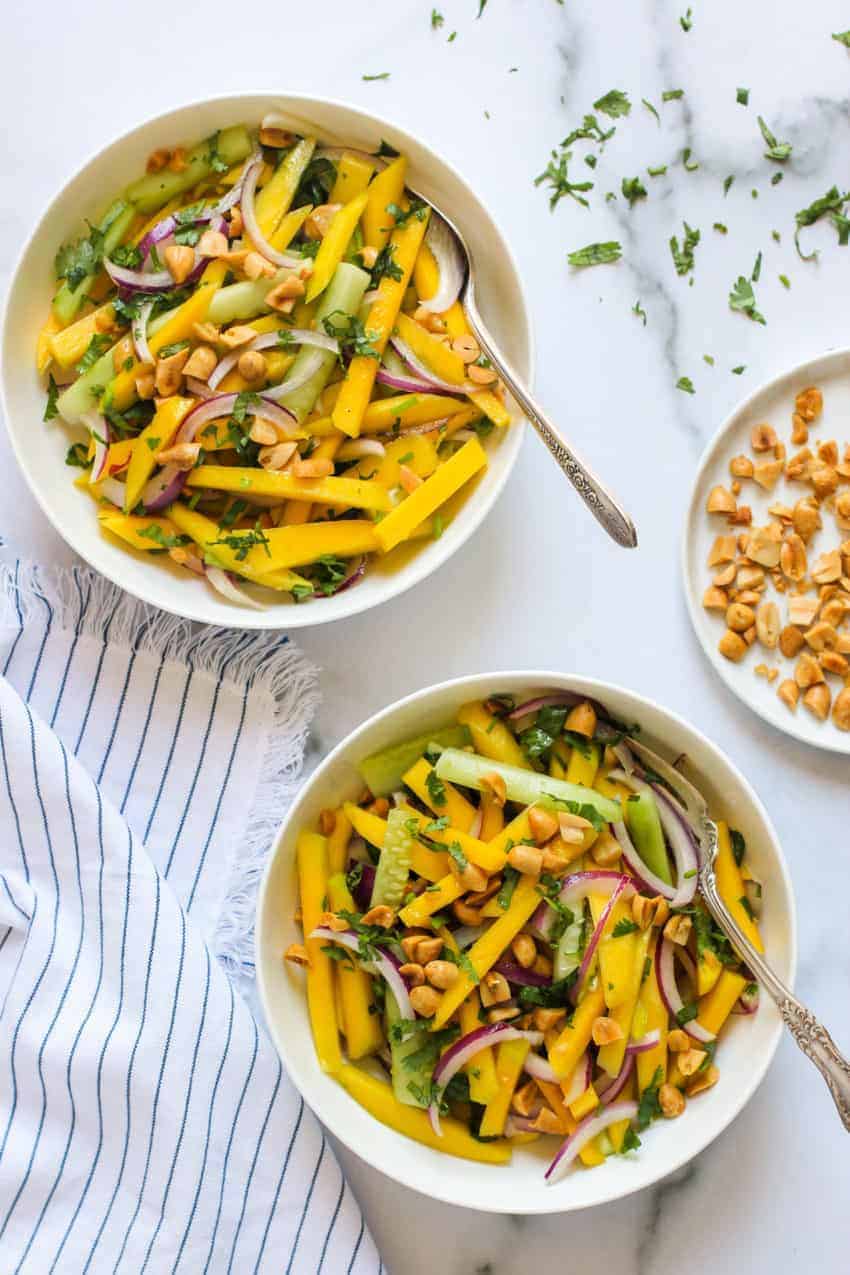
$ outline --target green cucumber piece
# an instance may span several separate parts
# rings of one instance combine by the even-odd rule
[[[212,162],[216,156],[229,168],[247,158],[252,149],[251,139],[246,129],[240,125],[223,130],[200,143],[187,153],[187,167],[180,172],[173,172],[166,168],[156,173],[147,174],[133,183],[126,189],[125,198],[131,202],[140,213],[149,214],[155,212],[176,196],[188,191],[213,171]]]
[[[502,763],[474,754],[451,748],[445,750],[439,757],[435,767],[438,777],[468,788],[481,789],[483,776],[495,773],[504,778],[508,800],[527,806],[537,803],[550,804],[561,802],[592,806],[605,822],[616,822],[623,817],[620,803],[611,800],[594,790],[543,774]]]
[[[386,831],[377,866],[371,899],[371,906],[385,905],[395,909],[400,908],[408,883],[414,839],[407,827],[410,813],[396,807],[388,814]]]
[[[462,748],[471,742],[470,732],[466,726],[453,726],[422,734],[376,752],[359,763],[358,768],[363,779],[374,796],[387,796],[402,786],[404,774],[425,754],[431,744],[444,748]]]
[[[638,854],[650,870],[668,884],[672,884],[672,876],[664,837],[657,805],[655,798],[650,789],[631,795],[625,804],[625,822]]]
[[[432,1077],[432,1067],[408,1065],[409,1060],[426,1042],[428,1033],[425,1024],[415,1027],[401,1040],[394,1039],[393,1028],[399,1024],[406,1025],[409,1020],[402,1019],[395,999],[391,991],[387,988],[385,1000],[385,1020],[391,1055],[391,1077],[394,1094],[397,1100],[403,1104],[418,1107],[428,1107],[426,1097],[430,1092]]]
[[[79,424],[82,415],[97,405],[102,393],[116,376],[113,360],[114,344],[92,367],[82,374],[60,394],[57,400],[58,413],[68,424]],[[173,314],[169,309],[153,318],[148,325],[148,334],[153,335]]]
[[[583,955],[582,946],[584,931],[584,920],[581,912],[575,921],[567,926],[556,944],[553,965],[553,979],[557,981],[562,979],[580,967]]]
[[[356,266],[343,262],[337,268],[317,307],[313,326],[317,332],[325,334],[324,319],[334,315],[349,317],[356,314],[370,281],[369,273]],[[300,424],[312,409],[319,395],[324,388],[337,361],[337,356],[331,351],[317,351],[313,346],[304,346],[296,357],[285,379],[296,378],[306,362],[312,364],[319,353],[320,357],[315,373],[305,383],[279,399],[279,403],[295,415]]]
[[[104,236],[102,247],[102,256],[109,256],[120,243],[127,232],[135,216],[135,209],[120,199],[112,205],[97,228]],[[95,278],[93,274],[83,278],[75,288],[70,288],[67,279],[63,281],[53,299],[53,310],[57,319],[66,327],[74,320]]]
[[[292,272],[287,269],[282,269],[274,276],[253,281],[243,281],[226,286],[216,291],[211,301],[207,316],[209,321],[218,326],[226,325],[238,320],[250,319],[270,309],[266,304],[265,299],[269,291]]]

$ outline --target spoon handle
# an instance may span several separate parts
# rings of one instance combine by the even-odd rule
[[[729,911],[717,888],[712,866],[700,872],[700,888],[711,914],[751,971],[756,981],[765,988],[776,1004],[784,1023],[800,1049],[816,1066],[826,1082],[845,1129],[850,1133],[850,1062],[841,1054],[828,1031],[812,1012],[795,997],[742,932]]]
[[[525,388],[519,375],[503,357],[483,321],[468,290],[464,305],[467,318],[481,349],[505,383],[524,414],[533,426],[553,457],[591,512],[615,542],[624,547],[631,548],[637,546],[637,534],[632,521],[602,484],[567,444],[563,437],[538,403]]]

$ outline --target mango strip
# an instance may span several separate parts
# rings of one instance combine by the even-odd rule
[[[530,1046],[527,1040],[520,1039],[502,1042],[496,1049],[496,1073],[499,1087],[496,1095],[487,1106],[482,1118],[479,1133],[483,1137],[500,1136],[503,1132],[510,1104]]]
[[[345,204],[365,191],[374,172],[374,165],[361,156],[346,152],[341,156],[337,166],[336,178],[329,196],[329,202]]]
[[[118,537],[137,550],[148,552],[162,549],[162,545],[155,539],[142,534],[153,527],[159,528],[164,538],[178,536],[178,528],[165,516],[132,516],[104,508],[98,514],[100,528]]]
[[[376,1052],[381,1046],[383,1037],[379,1016],[370,1011],[374,1009],[371,976],[348,960],[335,962],[335,978],[348,1057],[354,1060]],[[357,910],[343,875],[339,873],[329,877],[327,890],[330,908],[336,912],[345,911],[353,913]]]
[[[497,426],[503,428],[511,424],[511,416],[499,397],[491,390],[483,389],[474,391],[469,394],[470,400]],[[456,301],[444,314],[448,332],[451,337],[470,334],[470,329],[460,303]]]
[[[747,978],[725,967],[713,989],[700,1001],[697,1022],[707,1030],[717,1035],[743,991],[748,984]]]
[[[363,216],[363,232],[365,245],[374,247],[380,251],[388,243],[395,224],[392,214],[387,211],[388,205],[393,204],[401,206],[404,196],[407,162],[403,155],[399,155],[381,172],[377,173],[368,189],[368,200]]]
[[[203,556],[213,558],[217,565],[267,587],[282,591],[289,591],[298,586],[310,589],[309,582],[291,571],[283,570],[257,575],[248,557],[240,560],[233,549],[222,543],[216,543],[220,538],[222,532],[215,522],[178,501],[168,507],[168,515],[181,532],[189,536],[200,548]]]
[[[111,302],[107,302],[61,330],[56,330],[48,339],[49,351],[56,363],[63,369],[68,369],[78,363],[85,353],[93,336],[111,332],[117,325],[114,308]]]
[[[268,471],[232,466],[201,465],[192,471],[187,480],[187,486],[268,496],[282,500],[297,499],[308,501],[319,500],[329,504],[383,511],[390,509],[389,497],[385,488],[377,483],[338,477],[300,479],[289,473]]]
[[[614,1009],[609,1011],[610,1016],[621,1028],[623,1032],[622,1038],[600,1048],[597,1055],[597,1061],[600,1067],[613,1077],[618,1074],[624,1061],[627,1042],[632,1033],[632,1024],[644,969],[651,932],[647,930],[611,942],[626,942],[631,939],[632,955],[632,969],[624,997]]]
[[[434,1149],[459,1157],[483,1163],[504,1165],[510,1162],[511,1148],[507,1141],[483,1142],[476,1140],[462,1123],[450,1117],[441,1118],[442,1138],[433,1131],[426,1111],[400,1103],[395,1097],[390,1086],[352,1065],[343,1064],[336,1077],[354,1099],[379,1121],[400,1133]]]
[[[273,528],[266,531],[269,554],[261,547],[254,560],[257,573],[261,576],[268,570],[276,570],[310,564],[326,554],[345,558],[376,551],[378,547],[374,524],[365,520],[346,520],[334,522],[319,522]]]
[[[462,400],[445,395],[421,393],[406,393],[371,401],[366,408],[361,423],[361,434],[379,434],[390,433],[394,428],[403,429],[432,422],[437,423],[447,418],[466,417],[467,407]],[[336,430],[332,415],[326,415],[305,423],[312,435],[323,436]],[[333,386],[325,390],[325,398],[336,399],[338,395],[328,395]]]
[[[302,525],[310,521],[317,507],[312,503],[294,500],[287,503],[284,508],[282,521],[284,525],[291,526]],[[318,459],[334,459],[344,437],[336,430],[334,433],[322,438],[310,455]],[[352,477],[350,471],[346,476]]]
[[[448,873],[424,891],[412,902],[400,910],[399,916],[404,924],[411,927],[427,924],[430,917],[459,898],[464,892],[464,888],[454,874]]]
[[[531,769],[528,759],[509,728],[498,718],[491,714],[481,702],[473,702],[462,706],[458,712],[458,721],[468,727],[472,736],[472,741],[476,752],[489,758],[526,769]]]
[[[338,1072],[342,1065],[333,992],[333,963],[323,949],[326,940],[309,938],[310,933],[319,925],[319,919],[325,907],[328,880],[326,840],[316,833],[302,832],[297,839],[296,852],[305,943],[309,960],[307,971],[307,995],[309,1012],[315,1045],[320,1064],[325,1072]]]
[[[467,957],[479,981],[496,962],[531,915],[540,902],[536,878],[522,877],[515,887],[509,908],[468,950]],[[475,983],[464,969],[454,985],[445,992],[433,1020],[432,1030],[436,1030],[443,1026],[462,1002]]]
[[[641,1094],[651,1083],[660,1066],[663,1081],[666,1077],[667,1061],[667,1038],[669,1022],[667,1010],[660,993],[656,975],[654,956],[654,943],[658,941],[656,934],[649,952],[650,964],[646,977],[641,985],[632,1030],[634,1036],[639,1037],[657,1028],[660,1032],[659,1044],[652,1049],[636,1056],[636,1065],[638,1085]]]
[[[316,143],[315,138],[303,138],[289,150],[257,195],[255,202],[255,214],[260,231],[268,239],[288,211],[303,174],[312,156]]]
[[[718,821],[718,849],[715,864],[715,870],[719,892],[738,925],[759,953],[763,953],[764,947],[758,926],[742,900],[746,899],[743,877],[734,857],[728,825],[722,821]]]
[[[157,454],[168,447],[182,421],[195,404],[193,399],[172,396],[160,401],[152,419],[134,441],[127,472],[125,488],[125,512],[131,512],[137,505],[143,490],[157,465]]]
[[[391,334],[403,300],[417,252],[425,234],[428,218],[415,215],[393,232],[391,240],[394,251],[394,262],[401,274],[397,279],[385,275],[379,284],[377,297],[370,308],[364,326],[367,337],[377,356],[357,355],[349,364],[343,386],[332,413],[335,426],[352,438],[360,434],[361,423],[373,389],[380,359]]]
[[[288,247],[291,240],[301,227],[311,212],[313,206],[309,204],[297,209],[291,210],[284,215],[274,230],[268,237],[269,242],[275,250],[282,251]],[[297,317],[296,326],[304,326]]]
[[[61,329],[61,323],[53,311],[51,310],[38,335],[36,346],[36,368],[40,376],[47,372],[53,357],[52,341],[54,337]]]
[[[487,455],[477,438],[473,438],[468,441],[427,480],[388,514],[377,526],[378,538],[385,553],[409,537],[419,524],[435,512],[446,500],[463,486],[476,473],[487,465]]]
[[[419,759],[403,777],[403,781],[420,800],[439,817],[445,815],[449,820],[450,824],[464,832],[468,832],[476,817],[476,809],[451,783],[441,781],[442,801],[438,803],[428,786],[428,778],[433,772],[433,767],[424,757]],[[486,841],[490,839],[482,834],[481,840]]]
[[[336,213],[331,222],[328,230],[322,241],[314,262],[314,268],[308,284],[306,298],[308,302],[313,301],[326,287],[345,254],[354,231],[366,205],[367,199],[366,192],[358,195]]]
[[[347,853],[352,831],[352,825],[345,811],[341,808],[335,811],[335,820],[334,827],[327,838],[327,848],[329,872],[333,875],[344,872],[347,865]]]
[[[464,383],[465,377],[465,366],[460,356],[420,324],[404,313],[399,313],[396,323],[398,333],[401,338],[436,377],[460,388]]]
[[[557,1075],[562,1079],[572,1074],[579,1060],[591,1041],[592,1025],[596,1018],[604,1014],[604,1000],[602,988],[598,986],[590,989],[574,1011],[572,1022],[564,1027],[549,1052],[549,1060]]]

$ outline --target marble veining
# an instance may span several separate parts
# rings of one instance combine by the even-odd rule
[[[507,491],[474,540],[421,588],[343,626],[303,631],[298,641],[323,668],[323,699],[308,768],[368,714],[421,685],[480,669],[548,667],[610,678],[656,698],[692,719],[744,769],[767,804],[785,847],[798,901],[800,940],[798,991],[849,1050],[847,900],[850,883],[848,763],[772,732],[724,689],[700,654],[683,607],[677,557],[682,520],[698,454],[738,399],[771,375],[827,348],[849,344],[850,254],[827,223],[803,232],[820,259],[803,264],[793,249],[794,214],[836,183],[846,190],[850,55],[829,36],[850,26],[850,12],[841,0],[744,5],[740,0],[692,0],[693,28],[681,31],[685,0],[641,0],[603,5],[594,0],[490,0],[478,21],[475,0],[373,0],[367,11],[340,0],[309,6],[260,7],[240,21],[236,44],[222,38],[235,17],[225,0],[171,7],[166,58],[158,40],[116,31],[110,0],[87,0],[69,24],[57,1],[6,0],[4,99],[9,126],[0,139],[0,278],[7,278],[23,239],[54,189],[94,150],[140,119],[195,96],[234,88],[275,89],[347,98],[417,131],[462,171],[489,204],[514,248],[535,318],[538,392],[575,447],[619,494],[638,526],[641,547],[630,555],[608,543],[536,440],[529,436]],[[348,1152],[340,1152],[392,1275],[573,1275],[597,1268],[628,1275],[720,1270],[764,1275],[846,1269],[850,1242],[848,1144],[820,1078],[787,1039],[764,1082],[738,1121],[693,1163],[650,1190],[582,1214],[521,1218],[472,1213],[429,1201],[379,1176]],[[554,147],[606,91],[628,90],[634,107],[598,160],[589,210],[566,198],[550,215],[545,192],[532,184]],[[0,529],[36,558],[70,560],[18,478],[4,436]],[[749,275],[758,250],[765,254],[757,294],[766,328],[728,311],[727,294],[738,274]],[[673,270],[668,244],[684,220],[702,230],[692,285]],[[624,245],[620,264],[570,271],[566,252],[609,237]],[[756,123],[758,113],[795,151],[774,188]],[[639,172],[649,194],[633,208],[603,196]],[[578,143],[571,167],[574,181],[589,175]],[[685,98],[662,105],[662,90],[679,87]],[[686,173],[680,159],[687,146],[700,168]],[[674,388],[683,374],[694,381],[693,397]],[[667,176],[651,179],[646,166],[668,163]],[[433,5],[446,16],[441,30],[429,26]],[[751,89],[747,109],[734,100],[739,85]],[[644,96],[658,108],[661,127],[640,103]],[[361,76],[384,71],[391,79],[364,84]],[[631,310],[638,299],[647,313],[645,328]]]

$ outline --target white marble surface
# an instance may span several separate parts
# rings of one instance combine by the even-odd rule
[[[850,795],[847,760],[801,746],[770,730],[729,695],[704,661],[688,626],[678,572],[679,535],[690,481],[703,446],[738,397],[791,363],[847,340],[850,257],[827,224],[809,233],[822,249],[819,263],[800,263],[792,245],[793,214],[835,183],[846,189],[850,57],[829,35],[850,25],[850,14],[840,0],[695,3],[691,33],[680,30],[680,0],[601,5],[591,0],[492,0],[478,22],[474,0],[441,0],[446,27],[430,31],[431,0],[375,0],[365,9],[334,0],[315,6],[261,4],[239,10],[221,0],[173,6],[157,20],[98,0],[74,7],[7,0],[0,176],[0,268],[5,279],[28,227],[46,199],[92,150],[146,115],[207,92],[270,87],[348,98],[418,131],[477,184],[510,238],[527,282],[536,324],[539,390],[574,442],[624,499],[639,528],[641,548],[630,555],[606,543],[534,438],[529,438],[506,494],[475,540],[418,591],[340,628],[305,630],[301,645],[323,666],[324,702],[314,738],[322,753],[365,716],[416,687],[471,670],[545,666],[594,674],[634,687],[692,718],[745,770],[768,805],[784,842],[797,894],[801,953],[798,988],[850,1051],[848,908],[850,885]],[[848,1144],[818,1076],[786,1039],[764,1084],[739,1121],[688,1169],[652,1190],[585,1214],[529,1220],[478,1215],[427,1202],[344,1156],[392,1275],[516,1275],[529,1269],[577,1271],[599,1260],[622,1275],[666,1275],[684,1268],[778,1273],[846,1268],[850,1248]],[[565,200],[553,215],[532,183],[549,152],[599,96],[613,86],[627,90],[636,106],[599,163],[590,211]],[[36,512],[1,438],[0,530],[45,560],[69,557]],[[769,325],[759,327],[727,309],[728,289],[765,252],[758,298]],[[702,230],[693,288],[673,272],[667,242],[684,219]],[[607,237],[624,242],[622,263],[577,274],[566,267],[565,251]],[[782,185],[771,187],[756,124],[758,112],[795,148]],[[625,177],[664,161],[672,167],[635,209],[603,199]],[[701,168],[687,174],[676,161],[688,145]],[[662,89],[684,87],[684,100],[661,105]],[[694,379],[694,397],[673,388],[680,374]],[[649,315],[645,329],[630,310],[638,297]],[[750,87],[750,108],[735,104],[736,86]],[[387,70],[390,81],[364,84],[360,76]],[[662,126],[639,103],[644,96],[659,107]],[[726,238],[710,230],[717,219],[730,226]],[[727,199],[721,189],[726,174],[737,176]]]

